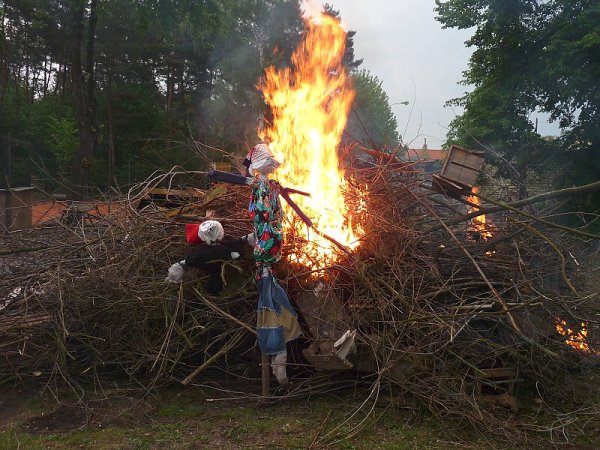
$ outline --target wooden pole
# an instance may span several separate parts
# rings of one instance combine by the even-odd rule
[[[261,354],[261,359],[262,391],[262,397],[269,397],[270,393],[270,374],[269,357],[265,354]]]

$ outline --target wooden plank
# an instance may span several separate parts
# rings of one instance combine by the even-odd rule
[[[269,357],[265,354],[261,354],[261,392],[263,397],[268,397],[270,394],[270,376]]]
[[[470,186],[472,186],[476,180],[479,174],[479,171],[457,164],[451,164],[445,172],[441,173],[441,175],[448,179],[455,181],[461,182]]]
[[[514,368],[508,367],[506,368],[495,368],[481,369],[482,374],[481,378],[487,379],[502,378],[512,378],[516,377],[516,372]]]
[[[436,191],[452,197],[459,197],[470,192],[470,187],[454,182],[439,175],[433,173],[432,178],[432,186]]]
[[[455,181],[462,181],[462,176],[463,168],[457,165],[452,164],[448,167],[446,172],[442,174],[445,178]]]
[[[454,161],[453,160],[451,164],[458,165],[465,168],[475,171],[480,171],[480,170],[483,165],[483,163],[478,162],[480,161],[474,162],[467,159],[466,160],[461,162]]]
[[[309,290],[305,291],[294,300],[307,326],[313,341],[309,347],[303,351],[303,355],[317,369],[337,370],[352,369],[352,364],[346,360],[338,357],[335,353],[334,343],[349,329],[353,328],[352,321],[346,311],[343,303],[337,294],[325,284],[317,281]]]

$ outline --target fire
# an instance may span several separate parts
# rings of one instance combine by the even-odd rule
[[[596,355],[600,355],[600,352],[593,350],[589,345],[587,341],[588,335],[587,322],[581,322],[581,329],[575,333],[572,329],[568,328],[566,321],[557,316],[555,318],[556,328],[557,332],[562,336],[566,337],[565,343],[575,349],[582,352]]]
[[[490,226],[488,223],[485,215],[481,215],[472,219],[472,230],[476,232],[485,240],[491,239],[492,235]],[[469,211],[469,213],[479,210],[480,200],[476,195],[470,195],[467,199],[469,202],[478,206],[473,206]],[[480,188],[475,185],[472,189],[472,193],[475,194],[479,193]]]
[[[345,50],[346,33],[338,20],[322,13],[319,18],[306,18],[307,32],[303,40],[292,56],[293,67],[277,70],[273,67],[267,68],[260,89],[273,114],[273,122],[263,131],[273,152],[283,161],[277,172],[277,178],[283,185],[309,192],[312,197],[294,196],[294,200],[313,221],[317,230],[330,236],[348,248],[353,249],[359,245],[360,230],[353,226],[344,193],[347,182],[337,154],[339,144],[355,94],[342,62]],[[340,254],[337,247],[330,241],[306,229],[304,225],[295,220],[286,222],[286,232],[310,240],[309,248],[305,249],[302,255],[292,255],[292,259],[313,267],[312,261],[318,260],[320,264],[335,262]],[[283,201],[286,216],[292,220],[296,217],[289,207]]]

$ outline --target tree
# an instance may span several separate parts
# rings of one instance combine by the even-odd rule
[[[147,176],[148,172],[177,164],[196,168],[199,163],[193,150],[180,144],[190,138],[228,150],[245,147],[250,136],[255,135],[257,118],[265,107],[255,86],[266,65],[289,65],[291,55],[304,29],[299,0],[163,0],[0,0],[0,133],[31,143],[30,152],[37,171],[48,170],[50,176],[70,176],[73,186],[117,184]]]
[[[96,139],[94,63],[95,28],[97,19],[96,10],[97,0],[90,0],[87,37],[84,42],[84,28],[85,12],[88,7],[87,0],[77,0],[73,2],[71,28],[73,34],[71,66],[72,100],[79,132],[79,146],[73,158],[71,181],[73,193],[76,198],[81,198],[88,184],[90,172]],[[86,42],[85,66],[82,61],[82,48]]]
[[[470,60],[468,69],[464,73],[464,84],[473,86],[473,91],[460,98],[451,100],[448,104],[463,107],[465,112],[451,122],[447,140],[462,144],[468,147],[489,149],[488,159],[496,165],[502,175],[511,176],[519,187],[520,196],[527,197],[526,184],[528,165],[538,156],[542,142],[540,137],[535,134],[534,125],[529,118],[536,105],[530,88],[539,56],[539,44],[536,40],[537,0],[471,0],[443,2],[436,0],[438,19],[446,27],[477,28],[466,44],[475,48]]]
[[[501,171],[523,182],[531,162],[538,163],[537,173],[543,169],[543,163],[552,157],[564,176],[557,180],[557,187],[594,181],[600,178],[600,93],[597,86],[600,75],[600,3],[596,0],[449,0],[444,2],[436,0],[438,19],[444,26],[463,29],[476,28],[473,36],[466,44],[475,48],[463,83],[473,86],[473,91],[449,103],[464,107],[464,113],[452,122],[448,136],[449,141],[488,148],[518,168],[515,172],[502,162],[497,162]],[[544,140],[537,134],[529,117],[536,110],[550,113],[552,119],[558,120],[561,130],[561,138],[552,141]],[[587,211],[600,209],[600,198],[597,193],[585,199],[583,207]]]
[[[600,77],[600,3],[596,1],[578,1],[556,0],[543,5],[547,21],[544,32],[540,38],[543,45],[540,60],[541,73],[537,91],[541,108],[550,113],[552,118],[559,121],[563,134],[561,141],[563,161],[574,166],[564,180],[566,184],[584,184],[600,179],[600,92],[598,88]]]
[[[548,112],[561,124],[562,136],[558,142],[558,148],[566,159],[574,164],[581,158],[588,159],[591,155],[600,156],[600,95],[597,88],[600,77],[600,6],[596,0],[452,0],[446,1],[436,0],[437,19],[445,26],[462,29],[475,28],[474,36],[465,43],[475,48],[469,63],[463,83],[473,87],[472,91],[448,103],[464,107],[464,113],[452,122],[448,136],[449,141],[477,147],[483,144],[516,166],[522,178],[526,172],[528,163],[546,158],[552,147],[538,135],[530,118],[531,113],[537,110]],[[505,174],[514,175],[505,163],[497,162]],[[600,169],[597,165],[593,170],[595,177],[600,176]]]
[[[369,147],[393,151],[400,143],[400,138],[397,128],[397,120],[391,109],[388,96],[382,87],[382,82],[375,76],[365,70],[355,72],[351,75],[353,84],[356,91],[356,95],[346,129],[346,140],[352,142],[359,142]]]

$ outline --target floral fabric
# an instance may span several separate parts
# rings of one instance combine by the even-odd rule
[[[280,186],[277,181],[255,177],[252,186],[251,200],[249,206],[250,218],[252,219],[256,236],[256,243],[254,247],[254,258],[259,269],[264,268],[269,268],[281,258],[281,253],[283,237],[282,224],[282,213],[279,196],[280,190]]]

